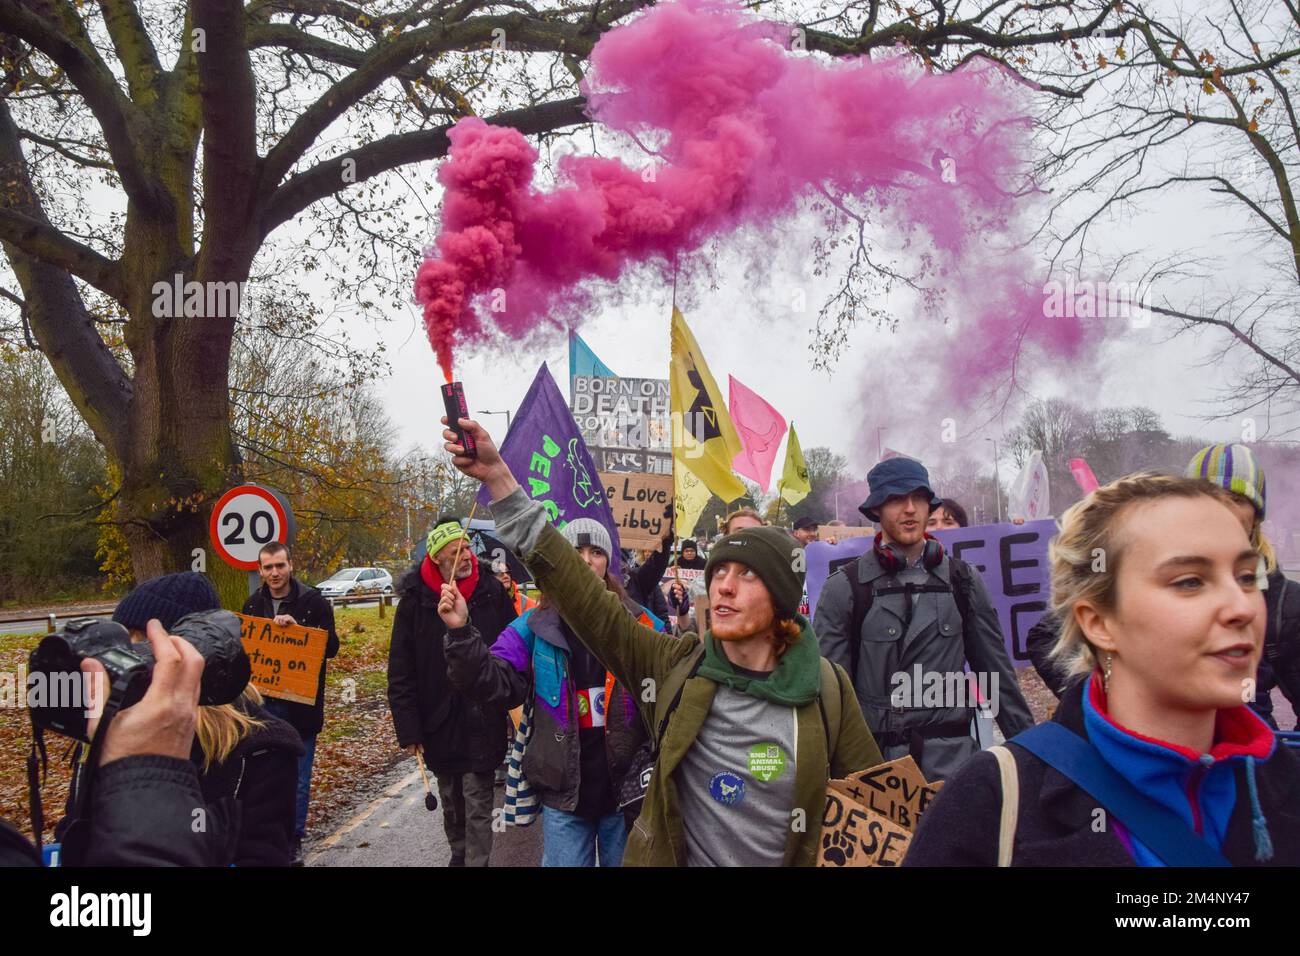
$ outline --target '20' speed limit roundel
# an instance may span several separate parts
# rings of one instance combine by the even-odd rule
[[[213,507],[210,523],[210,538],[217,555],[228,564],[244,570],[256,570],[258,566],[258,553],[262,546],[273,541],[286,542],[288,523],[284,508],[269,490],[253,485],[240,485],[226,492]]]

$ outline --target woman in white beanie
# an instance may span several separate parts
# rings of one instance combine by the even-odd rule
[[[647,733],[630,692],[619,683],[573,633],[544,595],[538,605],[523,614],[503,630],[489,651],[472,626],[457,617],[454,598],[443,602],[438,609],[449,629],[443,641],[449,680],[458,691],[481,704],[514,708],[533,698],[532,729],[522,768],[542,804],[543,866],[620,866],[630,820],[640,808],[640,771],[647,748]],[[608,531],[596,520],[581,517],[559,528],[587,565],[641,622],[663,631],[663,622],[630,600],[608,566],[613,545]]]

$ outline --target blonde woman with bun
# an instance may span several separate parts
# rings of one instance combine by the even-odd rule
[[[1300,760],[1276,741],[1269,727],[1246,704],[1264,643],[1265,606],[1258,575],[1260,554],[1233,513],[1227,491],[1200,479],[1142,473],[1109,483],[1066,511],[1052,545],[1052,608],[1063,624],[1053,656],[1069,671],[1085,676],[1067,689],[1054,719],[972,759],[944,788],[923,818],[904,865],[1033,866],[1300,865]],[[1061,763],[1065,751],[1080,759],[1075,765]]]

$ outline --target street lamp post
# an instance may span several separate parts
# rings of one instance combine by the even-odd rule
[[[995,479],[995,486],[994,491],[997,510],[997,519],[998,523],[1002,523],[1003,517],[1000,487],[1000,479],[999,456],[998,445],[996,439],[990,438],[984,439],[993,443],[994,449]]]
[[[406,543],[406,548],[408,555],[408,561],[413,559],[409,490],[405,495]],[[407,460],[415,449],[406,456],[400,462],[407,476],[403,480],[403,485],[413,477],[413,466],[428,461],[428,457],[421,457],[413,460]]]
[[[511,421],[511,412],[508,410],[501,411],[483,410],[479,410],[475,413],[481,415],[494,414],[504,414],[507,422],[507,433],[509,432]]]

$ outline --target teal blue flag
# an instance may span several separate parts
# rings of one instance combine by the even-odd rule
[[[571,380],[576,376],[590,376],[617,377],[615,373],[599,359],[583,339],[577,333],[570,330],[569,335],[569,376]]]

